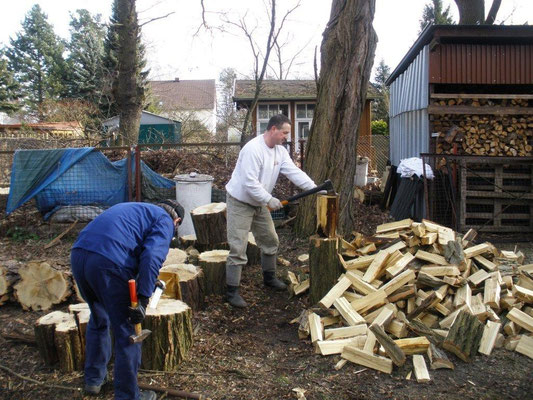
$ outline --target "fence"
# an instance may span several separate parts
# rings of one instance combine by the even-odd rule
[[[533,232],[533,157],[501,157],[422,154],[423,161],[431,166],[436,177],[431,181],[425,180],[425,200],[429,219],[463,232],[471,228],[481,232]]]

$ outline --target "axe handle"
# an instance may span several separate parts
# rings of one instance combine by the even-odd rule
[[[134,279],[130,279],[128,282],[130,298],[131,303],[131,307],[135,308],[138,304],[138,300],[136,290],[136,283]],[[136,335],[140,335],[142,331],[142,328],[140,323],[134,325]]]

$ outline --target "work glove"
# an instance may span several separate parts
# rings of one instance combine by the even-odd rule
[[[281,209],[283,206],[280,201],[280,200],[274,197],[273,197],[268,201],[267,206],[271,211],[275,211]]]
[[[146,308],[148,304],[149,299],[143,296],[138,296],[138,303],[136,307],[128,307],[128,313],[129,321],[133,324],[137,324],[141,323],[144,319],[146,314]]]

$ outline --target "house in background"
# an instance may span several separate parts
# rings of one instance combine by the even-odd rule
[[[4,124],[0,125],[0,137],[5,137],[20,138],[27,137],[43,139],[62,138],[75,139],[84,138],[84,133],[82,125],[77,121],[73,121],[71,122],[50,122],[30,123]]]
[[[317,92],[315,80],[264,80],[256,109],[252,111],[252,128],[255,135],[265,132],[269,118],[280,113],[289,117],[292,122],[292,129],[290,141],[295,142],[295,148],[298,152],[299,140],[307,139],[313,118],[316,102]],[[376,96],[370,85],[367,94],[367,98],[360,121],[359,129],[358,154],[373,159],[370,124],[371,120],[371,101]],[[253,100],[255,91],[255,80],[236,80],[233,99],[238,109],[243,108],[249,108]]]
[[[147,111],[142,111],[139,132],[138,143],[177,143],[181,142],[181,122],[154,114]],[[118,133],[120,118],[119,116],[115,116],[106,120],[102,124],[107,134],[106,144],[112,146],[116,144],[118,139]]]
[[[177,78],[173,80],[161,81],[150,81],[148,84],[151,95],[155,101],[155,106],[161,110],[161,115],[172,119],[181,119],[185,124],[185,114],[189,114],[206,127],[213,135],[216,131],[216,90],[215,79],[203,80],[181,80]]]

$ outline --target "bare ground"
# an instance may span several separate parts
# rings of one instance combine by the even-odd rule
[[[209,297],[206,309],[194,315],[195,342],[188,360],[175,373],[141,372],[139,378],[140,382],[199,393],[214,399],[296,399],[293,388],[306,389],[306,399],[521,399],[532,398],[533,381],[532,360],[520,354],[497,348],[490,357],[478,355],[469,365],[451,355],[456,369],[430,371],[432,381],[424,384],[404,379],[412,367],[409,361],[390,375],[384,374],[349,363],[337,372],[333,367],[340,358],[336,356],[323,357],[314,353],[309,340],[298,340],[297,326],[289,322],[308,306],[307,297],[291,298],[285,293],[277,293],[263,288],[258,267],[249,267],[243,273],[243,295],[250,304],[249,308],[242,311],[233,309],[219,297]],[[0,399],[84,399],[79,390],[83,383],[82,373],[63,374],[44,366],[35,346],[0,337]],[[66,236],[60,245],[44,251],[42,246],[62,231],[36,222],[22,226],[15,238],[1,238],[1,259],[52,259],[68,268],[68,255],[71,244],[81,226]],[[18,332],[31,334],[35,320],[47,312],[24,312],[15,303],[0,307],[0,333]],[[294,237],[288,228],[278,229],[282,245],[279,253],[292,263],[291,270],[297,273],[302,269],[296,257],[307,251],[307,242]],[[528,262],[533,262],[533,243],[518,243],[518,248],[526,254]],[[16,377],[14,372],[45,384],[69,387],[73,389],[51,388]],[[113,399],[112,385],[106,385],[99,399]],[[499,245],[495,237],[490,239],[501,249],[514,249],[514,240]],[[67,305],[63,304],[56,309],[65,309]]]

